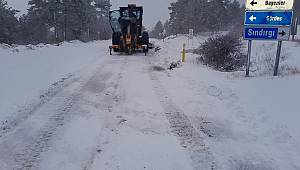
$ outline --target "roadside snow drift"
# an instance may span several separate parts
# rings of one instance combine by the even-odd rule
[[[300,42],[284,42],[279,72],[280,72],[280,77],[272,77],[275,59],[277,43],[268,41],[254,41],[253,46],[251,73],[251,78],[245,78],[245,72],[221,73],[213,70],[201,64],[197,64],[197,55],[187,53],[187,62],[180,68],[160,74],[160,78],[174,102],[183,109],[190,119],[193,124],[205,137],[205,139],[217,163],[217,169],[252,169],[267,170],[265,169],[295,170],[300,169],[300,134],[299,136],[300,127],[299,123],[300,117],[299,92],[300,78],[300,60],[299,56],[300,50]],[[158,43],[162,48],[156,60],[155,65],[160,65],[165,67],[172,61],[177,61],[181,59],[181,51],[183,43],[189,44],[191,41],[204,42],[207,37],[200,36],[193,40],[181,36],[177,38]],[[195,49],[195,45],[189,47]]]

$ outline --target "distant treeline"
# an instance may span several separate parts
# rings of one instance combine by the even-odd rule
[[[111,30],[108,19],[109,12],[111,5],[109,0],[28,0],[29,7],[27,14],[23,15],[19,18],[15,17],[18,11],[8,7],[6,0],[0,0],[0,43],[17,44],[58,43],[64,41],[79,40],[84,41],[108,39],[111,38]],[[151,37],[160,38],[164,36],[188,33],[189,29],[193,29],[194,33],[205,32],[215,32],[223,30],[229,30],[242,28],[244,16],[244,7],[236,0],[178,0],[170,5],[170,18],[166,23],[158,22],[150,33]],[[300,0],[295,0],[295,16],[300,16]]]
[[[220,31],[225,30],[239,29],[240,32],[243,25],[244,18],[245,6],[243,6],[236,0],[178,0],[175,2],[170,4],[169,11],[170,9],[170,17],[168,21],[164,24],[160,21],[156,24],[154,28],[150,33],[151,37],[156,38],[162,38],[162,32],[166,35],[185,34],[189,32],[189,29],[193,29],[194,33],[205,32],[212,32],[212,33]],[[300,0],[295,0],[295,16],[300,16]]]
[[[104,39],[109,39],[111,35],[111,30],[108,22],[108,18],[110,7],[111,7],[110,0],[35,0],[29,0],[28,4],[29,8],[27,14],[23,15],[19,18],[15,17],[18,11],[8,7],[6,0],[0,0],[0,43],[14,44],[12,43],[22,44],[55,43],[57,43],[64,41],[78,40],[85,41]]]

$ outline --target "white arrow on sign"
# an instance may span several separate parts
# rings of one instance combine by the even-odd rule
[[[253,21],[252,22],[258,18],[253,15],[249,18],[251,20],[249,21]]]

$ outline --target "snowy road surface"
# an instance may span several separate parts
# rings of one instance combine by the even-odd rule
[[[190,161],[185,148],[181,147],[180,143],[173,134],[168,121],[164,116],[164,109],[158,99],[150,78],[151,68],[146,57],[142,55],[132,56],[108,56],[104,47],[99,46],[101,53],[95,55],[99,58],[93,61],[89,66],[79,71],[77,75],[66,80],[65,85],[61,85],[60,90],[48,96],[46,101],[40,103],[28,112],[23,112],[27,115],[15,120],[15,124],[10,124],[1,130],[0,147],[0,169],[50,169],[72,170],[95,169],[192,169]]]
[[[180,55],[180,42],[185,40],[179,38],[165,42],[157,42],[164,48],[158,52],[152,52],[146,57],[142,54],[109,56],[107,48],[109,42],[105,41],[101,42],[64,44],[60,47],[51,46],[33,50],[21,49],[17,51],[1,47],[0,53],[1,60],[7,63],[0,68],[0,78],[4,83],[0,85],[1,96],[0,123],[0,170],[145,170],[288,170],[300,170],[300,165],[299,104],[298,103],[300,76],[296,74],[284,77],[274,78],[259,77],[246,79],[239,73],[219,73],[201,65],[188,64],[171,71],[165,69],[171,61],[176,61]],[[281,101],[272,100],[280,96]],[[200,37],[199,42],[203,41],[206,37]],[[299,48],[298,44],[293,44],[295,49]]]

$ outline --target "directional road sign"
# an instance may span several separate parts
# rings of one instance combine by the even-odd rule
[[[293,12],[291,11],[276,12],[256,11],[246,11],[245,18],[245,25],[257,25],[276,26],[290,26],[292,22],[293,14]]]
[[[292,10],[293,8],[294,0],[246,0],[246,10],[280,10]]]
[[[274,76],[277,76],[280,58],[281,49],[283,40],[289,40],[291,32],[291,27],[293,19],[293,12],[294,0],[246,0],[246,6],[244,35],[244,39],[248,41],[248,56],[246,72],[246,76],[249,76],[250,67],[251,59],[251,54],[252,40],[278,40],[278,45],[274,72]]]
[[[290,34],[290,28],[288,27],[245,27],[244,30],[244,39],[247,40],[289,40]]]

